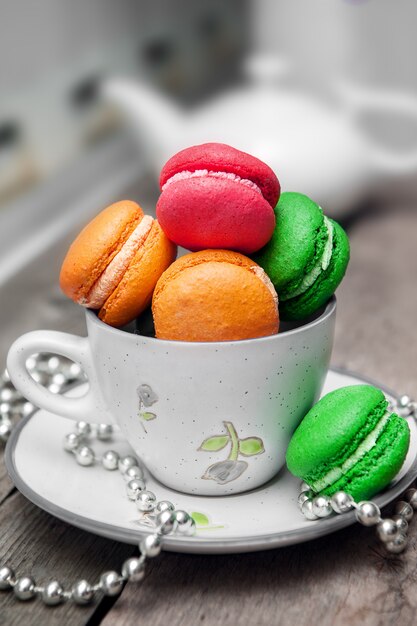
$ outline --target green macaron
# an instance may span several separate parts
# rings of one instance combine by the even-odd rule
[[[284,192],[275,208],[276,226],[271,240],[253,258],[268,274],[278,293],[280,315],[282,319],[291,320],[301,319],[310,315],[323,306],[333,294],[343,278],[349,261],[349,241],[343,229],[337,222],[324,216],[321,207],[303,194],[292,192]]]
[[[314,493],[330,496],[338,491],[343,491],[351,495],[356,501],[369,499],[389,484],[403,465],[409,447],[410,433],[407,421],[389,410],[387,401],[382,391],[370,385],[357,385],[338,389],[324,396],[307,414],[293,435],[287,451],[286,460],[289,471],[306,482]]]

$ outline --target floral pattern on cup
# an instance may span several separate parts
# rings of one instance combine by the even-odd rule
[[[222,485],[235,480],[241,476],[248,466],[248,462],[244,460],[239,460],[239,456],[249,457],[261,454],[265,451],[262,439],[254,436],[241,439],[238,435],[233,423],[229,421],[223,421],[226,433],[212,436],[204,440],[197,451],[217,452],[225,448],[230,445],[229,455],[226,460],[217,462],[208,467],[204,474],[201,478],[207,480],[214,480],[218,484]]]
[[[139,416],[142,421],[142,426],[145,432],[147,432],[143,422],[148,422],[153,420],[157,417],[156,413],[146,410],[147,409],[158,401],[158,396],[148,384],[142,384],[137,387],[137,392],[139,399]]]

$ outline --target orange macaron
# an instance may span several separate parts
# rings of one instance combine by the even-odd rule
[[[263,269],[250,259],[239,253],[227,250],[209,249],[186,255],[178,259],[163,273],[156,286],[153,297],[152,306],[156,336],[160,339],[187,341],[227,341],[240,340],[276,334],[279,328],[278,299],[275,289]]]
[[[114,203],[97,215],[80,233],[70,247],[62,265],[60,276],[60,286],[65,294],[80,305],[97,310],[100,319],[111,326],[120,327],[130,322],[136,317],[150,304],[154,288],[159,278],[176,257],[176,246],[167,237],[155,219],[145,214],[137,203],[127,200]]]

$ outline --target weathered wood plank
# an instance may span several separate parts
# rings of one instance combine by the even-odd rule
[[[372,530],[356,526],[323,539],[306,544],[273,551],[243,555],[199,556],[165,554],[153,563],[148,576],[140,586],[128,585],[101,626],[129,626],[134,623],[140,626],[150,623],[154,626],[177,626],[201,624],[208,626],[284,626],[288,625],[307,626],[318,624],[325,626],[341,625],[414,624],[417,599],[415,584],[417,570],[416,549],[417,526],[412,530],[412,545],[403,557],[385,556],[375,539]]]
[[[107,570],[120,568],[124,559],[129,557],[134,551],[135,547],[107,540],[76,529],[56,519],[37,508],[17,492],[4,502],[0,509],[0,523],[1,533],[0,548],[1,562],[12,566],[18,575],[31,574],[39,584],[56,578],[67,588],[83,577],[92,583],[96,583],[100,574]],[[54,608],[47,607],[39,600],[24,603],[16,600],[10,592],[0,592],[0,624],[6,626],[38,626],[42,625],[55,626],[70,626],[85,625],[96,609],[95,605],[80,607],[70,603]]]
[[[322,624],[326,626],[414,624],[417,607],[417,520],[411,523],[410,544],[407,552],[399,557],[386,557],[374,538],[373,531],[356,526],[315,542],[275,551],[233,556],[199,556],[164,554],[149,565],[148,575],[141,585],[128,585],[102,623],[106,626],[124,626],[138,624],[195,626],[200,623],[209,626],[287,625]],[[352,259],[347,276],[338,294],[339,308],[333,362],[363,373],[411,395],[417,396],[417,326],[415,322],[417,307],[417,249],[414,242],[417,229],[417,210],[366,217],[351,230]],[[14,494],[0,508],[1,552],[23,572],[33,572],[41,580],[51,574],[63,581],[73,581],[81,575],[93,581],[104,568],[118,566],[132,549],[78,531],[44,514]],[[68,605],[57,609],[46,609],[38,603],[18,604],[7,595],[0,595],[0,624],[84,624],[93,613],[92,609],[79,609]]]
[[[416,244],[417,224],[417,209],[413,207],[408,211],[395,210],[383,215],[365,217],[355,225],[350,233],[351,249],[351,261],[344,281],[338,291],[338,307],[336,329],[336,338],[332,361],[380,381],[398,391],[417,397],[417,248]]]
[[[4,448],[3,444],[0,444],[0,505],[9,494],[13,491],[14,487],[12,482],[8,476],[6,468],[4,462]]]

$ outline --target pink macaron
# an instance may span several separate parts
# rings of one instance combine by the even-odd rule
[[[163,167],[160,178],[161,195],[157,203],[156,212],[159,223],[170,240],[192,251],[213,248],[229,249],[249,254],[261,249],[271,238],[275,225],[274,208],[280,196],[280,183],[271,168],[255,157],[225,144],[217,143],[207,143],[185,149],[177,153]]]

